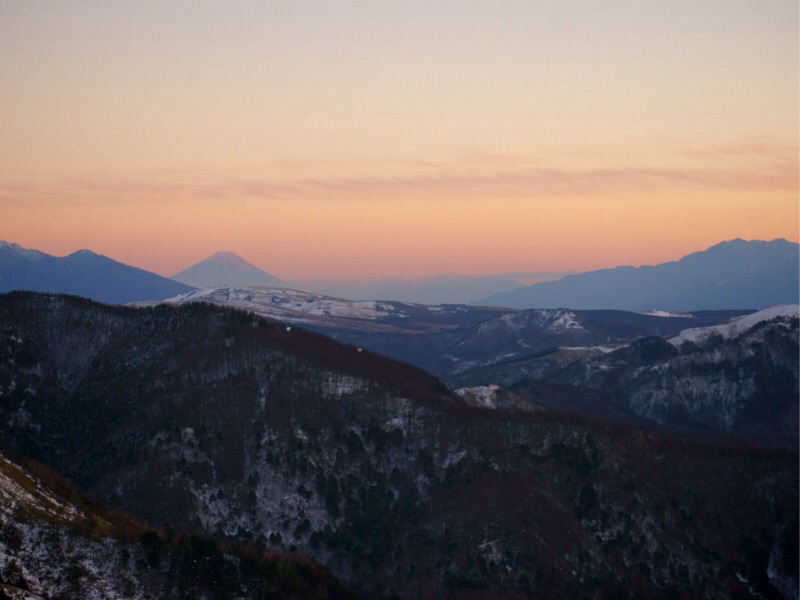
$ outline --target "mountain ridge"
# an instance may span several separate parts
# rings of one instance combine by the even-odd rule
[[[0,292],[24,290],[53,293],[62,293],[86,297],[97,301],[115,304],[137,301],[158,300],[188,292],[193,288],[139,268],[124,264],[87,249],[81,249],[63,257],[55,257],[37,250],[28,249],[13,243],[0,241]]]
[[[797,304],[800,300],[800,245],[783,239],[747,241],[738,238],[718,243],[705,250],[691,253],[675,261],[637,267],[625,266],[603,269],[565,277],[557,281],[539,283],[510,292],[492,295],[479,301],[477,305],[517,308],[548,308],[650,310],[759,309],[778,304]]]
[[[675,334],[687,328],[715,324],[749,311],[707,311],[653,314],[614,310],[527,309],[519,310],[454,304],[424,305],[392,301],[353,301],[286,289],[226,286],[200,290],[162,301],[167,304],[206,302],[245,310],[290,325],[298,325],[337,339],[420,367],[438,376],[450,375],[460,369],[501,360],[520,358],[532,352],[545,351],[559,345],[617,345],[644,336]]]

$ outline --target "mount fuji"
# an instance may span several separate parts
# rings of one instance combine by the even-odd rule
[[[233,252],[218,252],[171,277],[173,280],[195,287],[213,287],[225,285],[242,286],[254,286],[287,287],[287,283],[269,274],[248,262]]]

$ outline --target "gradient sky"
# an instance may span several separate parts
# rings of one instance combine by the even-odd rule
[[[84,247],[168,276],[219,250],[231,250],[278,277],[289,279],[588,269],[671,260],[729,238],[798,240],[798,3],[794,0],[598,0],[321,1],[0,1],[0,238],[60,256]]]

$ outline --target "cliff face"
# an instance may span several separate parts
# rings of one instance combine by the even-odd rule
[[[797,586],[797,453],[744,446],[723,447],[647,434],[631,428],[551,410],[516,412],[468,407],[425,372],[316,335],[270,323],[252,315],[201,305],[139,309],[112,308],[73,298],[28,294],[0,296],[0,435],[18,451],[42,460],[80,483],[109,505],[122,507],[151,522],[280,549],[305,551],[356,587],[373,595],[427,597],[439,594],[574,595],[612,589],[632,594],[668,597],[684,593],[731,598],[752,589],[766,596],[791,597]]]

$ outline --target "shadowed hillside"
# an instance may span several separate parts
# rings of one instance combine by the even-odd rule
[[[0,435],[17,449],[69,475],[110,506],[119,506],[154,523],[170,523],[177,531],[248,541],[259,547],[304,551],[368,595],[416,598],[606,595],[740,597],[751,589],[766,597],[791,597],[797,586],[797,452],[740,445],[727,447],[650,434],[610,422],[548,410],[519,412],[468,407],[431,376],[407,365],[243,313],[200,304],[139,309],[102,306],[81,299],[33,294],[0,296]]]
[[[319,598],[355,598],[334,577],[307,558],[296,554],[277,553],[236,542],[219,542],[206,537],[181,534],[169,529],[155,530],[119,510],[109,509],[82,490],[43,465],[20,457],[10,457],[0,450],[0,598],[83,598],[87,597],[152,598]]]

